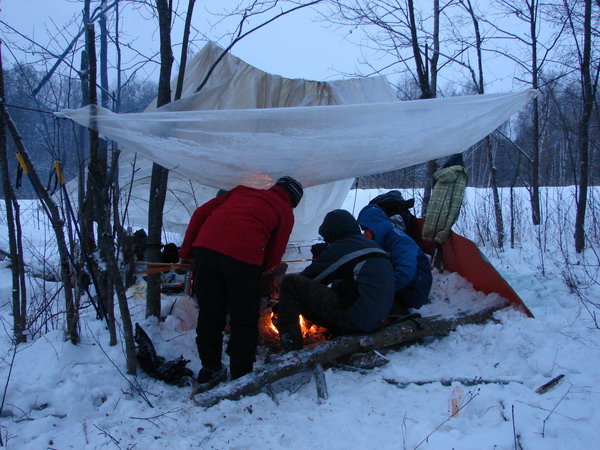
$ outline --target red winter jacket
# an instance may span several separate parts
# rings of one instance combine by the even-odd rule
[[[279,263],[285,251],[294,223],[294,218],[289,195],[281,186],[275,185],[267,190],[238,186],[227,193],[213,199],[196,209],[189,223],[180,252],[180,258],[193,258],[193,247],[203,247],[226,255],[243,262],[256,265],[264,265],[265,269],[269,270]]]

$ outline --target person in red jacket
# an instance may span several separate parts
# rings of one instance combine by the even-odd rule
[[[191,218],[180,251],[181,259],[193,259],[194,269],[194,291],[198,300],[199,312],[196,341],[202,366],[198,376],[199,383],[210,386],[226,379],[227,373],[221,362],[224,329],[228,312],[230,317],[230,338],[226,349],[230,359],[231,378],[236,379],[252,371],[258,339],[258,325],[262,274],[271,270],[279,263],[285,251],[294,223],[293,209],[297,206],[303,194],[302,184],[291,177],[284,177],[277,180],[274,186],[266,190],[239,186],[197,208]]]

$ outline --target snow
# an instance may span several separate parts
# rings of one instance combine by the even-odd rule
[[[126,376],[122,344],[110,348],[104,322],[96,320],[92,307],[81,311],[81,343],[75,346],[63,339],[60,297],[53,298],[53,310],[60,314],[46,317],[47,327],[27,343],[19,345],[11,368],[14,348],[11,344],[11,278],[7,260],[0,262],[0,315],[5,332],[0,335],[0,385],[5,392],[0,427],[2,442],[9,448],[29,449],[52,448],[178,448],[234,449],[255,448],[325,448],[442,449],[523,448],[532,449],[597,448],[600,437],[600,393],[595,384],[600,377],[598,327],[590,314],[598,309],[584,299],[596,301],[600,296],[593,250],[583,259],[572,252],[572,233],[555,212],[568,210],[566,202],[572,202],[572,189],[548,189],[544,191],[552,210],[543,232],[528,225],[527,192],[518,191],[522,204],[516,248],[501,252],[485,244],[485,227],[492,227],[485,191],[470,189],[456,230],[479,243],[483,251],[536,317],[532,319],[513,309],[501,310],[486,324],[462,326],[445,338],[430,338],[400,350],[383,352],[391,363],[364,373],[331,368],[325,370],[329,398],[319,403],[313,378],[305,373],[275,386],[277,403],[264,393],[234,401],[227,400],[204,410],[189,399],[190,388],[173,387],[152,379],[140,371],[137,377]],[[143,285],[129,291],[132,316],[149,333],[159,354],[169,359],[183,355],[195,373],[199,368],[193,333],[174,309],[166,322],[144,319]],[[467,282],[454,274],[437,274],[432,296],[436,301],[420,310],[425,315],[448,314],[459,308],[469,311],[476,296],[478,303],[499,301],[496,297],[473,292]],[[33,204],[23,211],[32,217],[24,223],[30,268],[38,272],[42,267],[40,260],[55,261],[51,237]],[[27,286],[32,306],[51,296],[53,284],[33,277]],[[380,191],[350,192],[345,206],[355,213]],[[463,392],[459,415],[450,418],[449,407],[453,390],[458,385]],[[534,390],[559,374],[565,374],[560,384],[541,396]],[[0,248],[8,249],[4,222],[0,223]],[[174,297],[166,299],[162,310],[170,310]],[[466,381],[482,378],[476,386]],[[183,310],[191,305],[182,297]],[[140,388],[152,406],[139,393]]]

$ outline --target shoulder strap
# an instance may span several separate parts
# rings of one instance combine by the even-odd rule
[[[372,247],[368,247],[347,254],[342,257],[329,266],[313,279],[316,281],[321,281],[341,267],[351,262],[357,262],[364,259],[375,256],[387,257],[387,253],[383,250],[379,248]]]

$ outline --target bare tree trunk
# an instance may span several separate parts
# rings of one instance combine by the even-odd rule
[[[40,180],[27,152],[20,135],[3,101],[0,105],[3,120],[7,126],[10,133],[17,148],[26,173],[34,186],[37,193],[48,214],[54,232],[56,237],[60,260],[60,265],[61,277],[64,288],[67,333],[68,337],[73,344],[77,344],[79,340],[78,329],[78,311],[76,310],[73,298],[73,285],[70,267],[69,255],[63,228],[64,224],[60,216],[59,210]]]
[[[421,217],[425,217],[427,208],[435,182],[435,180],[433,176],[438,168],[438,166],[435,160],[431,160],[426,163],[426,174],[421,213]]]
[[[95,249],[95,240],[93,234],[93,214],[91,211],[91,199],[87,197],[92,194],[90,190],[88,192],[86,182],[90,182],[86,175],[87,150],[89,141],[86,138],[86,132],[84,127],[77,127],[76,144],[78,170],[77,185],[78,183],[77,196],[77,216],[72,218],[79,224],[80,235],[79,249],[76,264],[81,268],[85,267],[85,261],[84,254],[91,254],[92,249]],[[86,49],[88,41],[82,50],[80,57],[80,67],[79,74],[81,90],[81,106],[83,107],[87,105],[89,101],[89,86],[88,82],[89,72],[89,61],[88,54]],[[77,304],[79,304],[85,290],[84,283],[88,285],[90,280],[84,275],[85,271],[80,271],[80,278],[78,281]],[[83,28],[87,31],[87,26],[90,20],[90,0],[85,0],[83,11]],[[89,265],[86,270],[90,272],[90,276],[94,276],[96,269]],[[85,38],[87,41],[87,34]]]
[[[13,208],[15,212],[15,219],[17,243],[17,260],[20,285],[19,291],[21,299],[20,300],[20,316],[21,324],[20,328],[25,332],[27,329],[27,288],[25,276],[25,267],[23,255],[24,255],[22,241],[23,234],[20,219],[20,207],[16,197],[13,202]],[[27,339],[26,335],[23,335],[23,342]]]
[[[119,4],[117,0],[115,2],[115,37],[114,42],[117,59],[116,69],[117,75],[117,85],[115,98],[114,111],[118,113],[121,111],[122,83],[122,53],[120,41],[120,34],[119,29],[120,19]]]
[[[123,337],[125,348],[127,371],[130,374],[135,375],[137,371],[137,362],[133,330],[130,313],[128,308],[126,292],[124,286],[124,282],[121,276],[115,255],[114,242],[110,239],[102,239],[100,244],[104,254],[108,255],[106,262],[108,267],[107,271],[113,279],[117,295],[123,328]]]
[[[90,154],[89,177],[91,189],[94,201],[94,208],[95,218],[98,225],[98,242],[100,253],[100,258],[104,261],[108,261],[111,256],[104,253],[108,246],[102,242],[108,240],[112,241],[112,234],[108,223],[109,219],[106,174],[106,152],[99,149],[100,143],[98,132],[90,128],[89,132],[90,140]],[[113,293],[109,286],[110,275],[105,267],[98,274],[98,288],[102,291],[98,293],[100,297],[99,301],[103,302],[103,309],[108,317],[110,340],[110,345],[117,345],[114,311],[114,302],[112,297]],[[97,105],[96,82],[97,71],[96,58],[94,24],[89,24],[86,36],[87,48],[89,59],[89,105]]]
[[[101,106],[108,109],[109,99],[108,66],[108,31],[107,26],[106,11],[101,12],[98,20],[100,31],[100,68]],[[102,0],[100,6],[104,11],[107,2],[106,0]]]
[[[413,55],[417,73],[417,78],[421,92],[421,99],[436,98],[437,75],[438,71],[437,65],[439,58],[439,0],[434,0],[433,9],[434,24],[433,37],[433,55],[429,60],[425,50],[425,60],[423,60],[420,45],[419,47],[418,35],[414,4],[413,0],[407,1]],[[433,175],[438,167],[436,161],[428,161],[426,164],[426,180],[424,188],[423,200],[421,214],[424,218],[435,181]]]
[[[532,221],[534,225],[540,225],[541,221],[541,216],[539,192],[539,183],[540,185],[539,175],[540,136],[539,101],[536,97],[533,101],[532,128],[533,133],[532,140],[532,157],[531,180],[531,195]],[[539,5],[537,0],[531,0],[528,5],[529,11],[529,20],[531,43],[531,65],[532,89],[539,89],[539,84],[538,42],[537,40],[538,32],[537,28],[538,22],[538,11]]]
[[[95,177],[92,178],[96,194],[95,210],[98,227],[98,237],[100,258],[105,261],[110,257],[103,253],[109,246],[99,244],[102,239],[108,239],[113,240],[113,236],[110,221],[111,213],[108,174],[108,143],[104,140],[98,140],[97,146],[98,152],[97,165],[94,169]],[[106,0],[102,0],[101,5],[102,11],[99,16],[100,40],[100,94],[101,106],[108,108],[109,104],[108,65],[108,33],[106,15]],[[114,309],[114,289],[113,280],[106,269],[99,271],[99,279],[100,287],[103,292],[104,309],[109,319],[110,345],[116,345],[117,341],[116,336]],[[90,71],[90,91],[96,87],[96,79],[92,80]],[[90,60],[90,69],[92,65]]]
[[[128,244],[128,236],[123,226],[123,222],[120,215],[120,201],[121,192],[119,180],[119,159],[121,153],[116,142],[112,141],[112,151],[110,184],[112,196],[113,216],[113,235],[117,237],[116,254],[122,254],[124,279],[125,287],[133,283],[132,278],[133,273],[130,269],[134,265],[125,263],[133,259],[133,247]],[[117,74],[117,82],[116,91],[114,94],[114,111],[119,114],[121,107],[122,73],[122,56],[119,33],[120,14],[119,9],[118,0],[115,1],[115,20],[114,43],[117,56],[116,70]]]
[[[99,171],[90,163],[90,177],[97,181],[98,186],[102,187],[100,200],[104,202],[98,213],[105,227],[98,226],[104,231],[98,238],[100,254],[107,267],[105,274],[111,281],[111,285],[116,289],[123,328],[123,336],[125,347],[127,370],[129,374],[135,374],[137,370],[137,363],[132,325],[124,286],[115,255],[115,249],[110,224],[110,209],[107,184],[106,180],[107,174],[105,165],[103,171]],[[90,67],[90,104],[95,105],[97,101],[96,96],[96,62],[94,40],[94,30],[93,25],[89,25],[88,32],[90,38],[88,42],[92,44],[88,48]],[[117,345],[114,314],[114,308],[110,308],[113,312],[109,312],[110,345]],[[97,147],[98,133],[90,128],[90,142],[91,152]],[[110,289],[111,298],[108,302],[113,303],[112,296],[114,290]]]
[[[483,142],[483,148],[486,152],[488,163],[488,169],[490,173],[490,183],[493,195],[497,241],[498,248],[502,249],[504,244],[504,231],[501,205],[499,195],[497,179],[497,171],[494,160],[494,155],[491,138],[488,135]],[[485,88],[483,70],[483,60],[482,55],[483,39],[480,31],[479,20],[472,5],[471,0],[462,0],[461,3],[470,15],[473,25],[475,36],[475,40],[477,60],[477,75],[473,74],[473,80],[479,94],[485,94]]]
[[[520,169],[521,153],[518,153],[516,166],[514,175],[511,181],[510,190],[510,245],[513,250],[515,247],[515,216],[514,193],[514,189],[516,185],[517,180]]]
[[[579,127],[580,136],[579,141],[579,188],[576,217],[575,226],[575,248],[578,253],[581,253],[585,247],[585,217],[587,204],[587,200],[589,176],[589,131],[592,111],[595,93],[595,87],[592,86],[591,71],[590,67],[591,61],[591,39],[592,27],[591,23],[592,9],[592,0],[585,0],[584,26],[583,30],[584,34],[584,44],[583,53],[581,61],[581,74],[583,98],[583,109]]]
[[[163,220],[162,216],[165,202],[168,177],[168,170],[153,162],[150,192],[148,219],[148,231],[147,250],[148,260],[154,262],[159,262],[161,257],[161,236]],[[149,274],[146,279],[147,285],[146,317],[153,316],[160,318],[160,303],[161,299],[160,280],[160,274]]]
[[[550,4],[541,2],[537,0],[499,0],[498,5],[505,13],[528,27],[528,31],[522,34],[512,29],[507,31],[499,28],[491,22],[487,22],[507,38],[512,40],[517,44],[523,44],[531,59],[525,62],[508,52],[503,54],[524,68],[530,77],[531,88],[535,89],[539,88],[541,70],[546,62],[552,60],[550,54],[561,34],[564,28],[559,26],[556,27],[557,33],[543,33],[542,27],[549,22],[543,20],[542,13],[549,8]],[[532,129],[529,158],[529,184],[528,188],[530,197],[532,223],[539,226],[542,221],[539,189],[540,185],[540,177],[541,127],[539,107],[539,102],[537,98],[533,100],[530,120]],[[551,36],[550,41],[540,40],[545,36]]]
[[[25,308],[21,305],[22,294],[21,290],[23,286],[21,284],[23,266],[20,263],[22,256],[19,252],[20,245],[18,241],[21,236],[17,231],[19,218],[18,209],[13,211],[13,205],[18,206],[15,194],[11,184],[8,166],[6,131],[4,120],[0,125],[0,174],[2,177],[3,195],[5,202],[7,225],[9,237],[9,248],[11,263],[12,285],[12,303],[13,325],[13,334],[15,343],[21,343],[27,340],[24,334],[26,316],[22,315]],[[2,57],[2,42],[0,42],[0,99],[5,99]]]
[[[90,172],[86,174],[86,170],[93,164],[97,165],[97,147],[91,148],[90,143],[92,142],[91,135],[88,129],[88,139],[83,139],[85,129],[81,128],[81,150],[79,156],[79,184],[78,201],[79,209],[78,218],[80,226],[82,255],[88,255],[85,262],[95,289],[100,307],[98,311],[99,319],[105,319],[106,312],[105,290],[102,284],[98,282],[100,275],[97,259],[91,256],[96,254],[97,248],[96,239],[94,231],[94,222],[96,217],[95,206],[97,194],[97,190]],[[86,44],[81,56],[81,68],[80,72],[82,95],[82,106],[88,105],[90,101],[90,61],[89,48],[95,49],[95,34],[89,32],[90,18],[90,0],[85,0],[84,6],[83,21],[86,32],[85,36]],[[85,155],[86,144],[89,149],[89,162]],[[84,283],[89,283],[90,280],[80,280]],[[79,262],[80,266],[84,266],[84,262]],[[94,74],[94,84],[96,76]]]
[[[180,65],[175,95],[174,100],[178,100],[181,98],[184,78],[185,74],[185,67],[187,63],[187,55],[189,42],[189,38],[191,26],[191,22],[195,0],[189,0],[184,29],[183,38],[180,61]]]
[[[161,238],[163,219],[163,212],[166,195],[168,176],[168,170],[154,162],[152,172],[149,199],[148,222],[148,261],[160,262],[161,246]],[[170,3],[166,0],[155,0],[159,19],[161,61],[157,103],[157,107],[163,106],[171,101],[170,81],[172,65],[174,60],[171,45],[171,20],[172,12]],[[152,274],[147,276],[147,291],[146,316],[154,316],[160,319],[160,302],[161,298],[160,283],[160,274]]]
[[[491,139],[489,136],[485,138],[485,144],[488,160],[488,165],[490,172],[490,181],[494,202],[495,220],[498,248],[503,249],[504,243],[504,230],[502,213],[502,209],[500,201],[497,177],[497,170],[495,165]]]
[[[540,150],[539,121],[539,103],[537,97],[533,101],[532,124],[532,147],[531,186],[530,197],[532,212],[532,223],[535,225],[540,225],[541,221],[541,216],[539,192],[539,154]],[[532,84],[536,86],[537,82]]]

